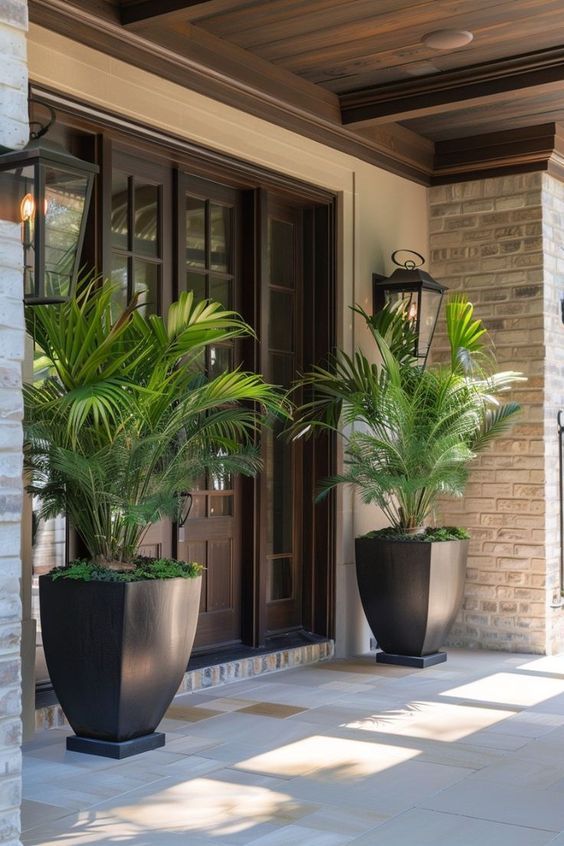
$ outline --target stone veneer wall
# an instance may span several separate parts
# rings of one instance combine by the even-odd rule
[[[23,278],[21,236],[19,223],[0,220],[0,843],[13,845],[19,843],[19,808],[21,799],[20,642],[21,605],[20,600],[20,526],[22,502],[22,409],[21,372],[24,353]],[[28,81],[26,55],[27,7],[25,0],[0,0],[0,145],[11,148],[23,147],[28,141],[27,85]]]
[[[560,567],[560,516],[557,417],[558,411],[564,408],[564,330],[561,301],[564,296],[564,184],[546,173],[542,182],[544,276],[544,333],[546,354],[544,371],[545,383],[544,421],[545,429],[545,547],[547,579],[547,651],[553,653],[564,649],[564,613],[558,606],[561,602]]]
[[[558,510],[556,410],[564,401],[564,337],[560,311],[564,261],[559,240],[564,202],[563,186],[547,174],[529,173],[434,187],[430,191],[431,273],[455,291],[466,293],[492,332],[499,368],[521,370],[529,380],[514,390],[513,395],[524,410],[506,437],[501,437],[476,461],[464,500],[443,502],[442,522],[467,526],[472,534],[464,607],[453,630],[450,642],[459,645],[540,653],[556,650],[562,613],[549,607],[558,591]],[[435,351],[437,358],[446,352],[444,325],[439,327]]]

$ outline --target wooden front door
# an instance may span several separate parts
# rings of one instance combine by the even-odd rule
[[[195,648],[208,649],[241,641],[241,533],[242,505],[240,493],[240,481],[228,475],[221,476],[208,474],[197,482],[192,492],[191,507],[185,525],[178,529],[177,544],[178,558],[201,562],[205,567]],[[191,289],[198,300],[207,298],[221,302],[228,309],[239,310],[239,195],[237,191],[189,176],[181,176],[179,183],[179,247],[178,292]],[[207,351],[204,366],[210,377],[231,369],[239,363],[239,351],[234,343],[211,346]]]

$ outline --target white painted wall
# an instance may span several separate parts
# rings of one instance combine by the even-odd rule
[[[341,193],[343,210],[339,268],[340,286],[340,340],[349,351],[358,337],[360,343],[367,342],[361,325],[353,320],[348,307],[356,302],[369,309],[371,305],[371,273],[391,271],[389,256],[394,249],[411,248],[426,254],[428,239],[426,189],[347,155],[186,89],[33,25],[30,29],[29,50],[30,76],[33,81],[100,107],[236,156]],[[380,524],[379,512],[354,503],[349,493],[341,494],[337,572],[337,651],[339,655],[353,654],[368,649],[369,632],[359,603],[354,572],[354,535]]]

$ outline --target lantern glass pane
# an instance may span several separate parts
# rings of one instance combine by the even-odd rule
[[[442,299],[442,295],[439,291],[423,290],[421,296],[421,310],[419,330],[418,355],[422,358],[426,358],[432,339]]]
[[[35,214],[36,206],[34,190],[34,173],[35,169],[33,165],[28,165],[24,167],[13,168],[0,173],[0,219],[19,224],[21,228],[22,243],[24,248],[24,289],[26,297],[35,295],[34,286],[35,248],[34,238],[35,232]]]
[[[408,320],[413,323],[415,328],[416,324],[418,313],[419,291],[402,291],[400,290],[392,291],[387,290],[386,293],[386,301],[392,306],[401,302]]]
[[[44,295],[49,298],[66,298],[71,294],[73,275],[77,258],[77,253],[80,246],[84,213],[89,181],[88,177],[56,169],[52,167],[45,167],[45,190],[44,207],[45,231],[45,254]]]

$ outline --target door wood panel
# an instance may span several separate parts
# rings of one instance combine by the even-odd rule
[[[207,474],[191,492],[192,500],[190,512],[184,526],[177,530],[177,557],[197,561],[205,567],[195,648],[204,650],[241,641],[242,611],[242,568],[241,531],[243,508],[240,479],[212,477]],[[180,175],[178,182],[178,246],[177,291],[193,290],[197,299],[207,298],[221,301],[226,308],[238,310],[240,301],[240,192],[211,182],[187,175]],[[241,350],[232,342],[208,348],[204,365],[209,376],[237,366],[241,358]]]

